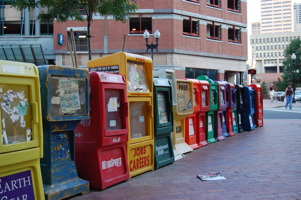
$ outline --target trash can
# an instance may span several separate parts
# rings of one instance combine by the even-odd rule
[[[90,118],[81,121],[77,126],[75,130],[76,140],[76,164],[80,178],[88,180],[92,189],[102,190],[110,186],[129,179],[128,158],[127,160],[126,143],[128,140],[128,103],[126,89],[126,83],[123,75],[113,74],[101,72],[90,72],[90,106],[91,104]]]
[[[40,164],[40,160],[43,156],[43,142],[42,119],[40,87],[39,77],[37,67],[33,64],[0,60],[0,139],[0,200],[15,200],[19,199],[44,200],[44,195]]]
[[[44,158],[41,159],[41,165],[44,189],[46,199],[60,199],[65,198],[79,194],[84,194],[89,192],[89,182],[78,177],[75,161],[75,137],[74,130],[78,123],[83,119],[88,119],[90,106],[89,101],[89,74],[87,70],[74,68],[50,65],[38,66],[40,79],[42,103],[42,109],[44,141]]]

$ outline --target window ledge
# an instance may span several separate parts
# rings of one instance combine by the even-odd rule
[[[240,10],[236,10],[228,8],[228,10],[227,8],[228,12],[235,14],[237,14],[241,15],[241,11]]]
[[[182,0],[182,1],[196,5],[200,5],[199,1],[195,0]]]
[[[198,39],[202,39],[197,35],[193,35],[183,34],[182,36],[186,38]]]
[[[228,43],[231,44],[238,45],[242,45],[241,42],[235,41],[230,41],[229,39]]]
[[[207,37],[207,40],[210,41],[219,42],[223,42],[219,37],[218,39]]]
[[[218,10],[223,10],[220,8],[222,7],[217,5],[211,4],[207,4],[206,7]]]

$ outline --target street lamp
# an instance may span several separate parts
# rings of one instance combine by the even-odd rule
[[[154,38],[156,39],[156,44],[150,43],[152,44],[148,44],[148,40],[150,36],[150,33],[146,30],[148,29],[146,29],[143,35],[144,39],[145,37],[146,43],[146,51],[147,53],[150,48],[151,52],[151,57],[153,61],[153,56],[154,48],[158,53],[158,41],[160,37],[160,33],[158,29],[157,28],[154,34]]]
[[[294,52],[291,56],[291,58],[293,61],[293,70],[292,68],[293,75],[292,73],[293,77],[292,76],[293,80],[293,102],[295,98],[295,73],[299,73],[299,70],[297,69],[295,69],[295,64],[296,56]]]

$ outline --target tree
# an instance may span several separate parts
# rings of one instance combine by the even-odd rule
[[[266,82],[262,82],[261,86],[262,88],[263,94],[268,94],[267,91],[267,87]]]
[[[283,76],[282,76],[284,83],[291,83],[295,82],[297,84],[294,86],[298,85],[299,82],[300,84],[301,68],[301,49],[300,44],[301,46],[301,40],[298,38],[291,41],[291,42],[284,51],[285,58],[283,62]],[[293,53],[296,55],[296,59],[294,61],[291,57]],[[299,73],[295,73],[298,69]]]
[[[116,20],[124,22],[127,16],[135,12],[138,6],[135,4],[136,0],[73,0],[16,0],[13,6],[21,10],[26,8],[33,9],[40,6],[43,7],[48,8],[48,13],[39,13],[38,18],[42,21],[52,21],[56,20],[60,22],[64,22],[68,20],[75,20],[82,21],[86,20],[87,24],[88,51],[89,55],[89,60],[91,60],[91,54],[90,37],[91,39],[90,30],[91,23],[94,14],[100,14],[101,16],[105,16],[112,15]],[[80,10],[84,10],[86,15],[86,16],[81,15]]]

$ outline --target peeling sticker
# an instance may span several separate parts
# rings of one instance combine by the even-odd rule
[[[7,131],[3,129],[2,132],[3,140],[3,144],[8,144],[8,140],[6,132]]]
[[[29,129],[26,129],[26,137],[27,135],[26,140],[27,142],[31,141],[32,138],[31,129],[27,128]]]

